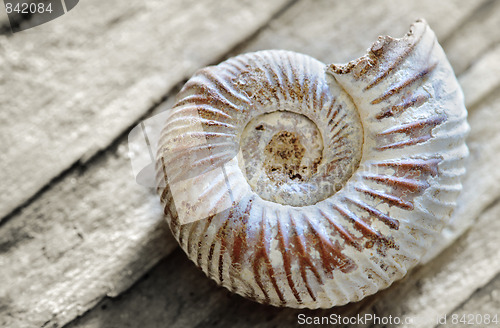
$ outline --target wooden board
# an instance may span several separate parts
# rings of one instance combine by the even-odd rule
[[[483,325],[487,326],[486,322],[487,318],[486,315],[489,315],[490,319],[490,326],[494,326],[494,320],[499,323],[500,319],[500,315],[494,316],[497,314],[500,307],[500,275],[498,275],[487,284],[477,290],[466,302],[462,304],[447,316],[447,323],[453,322],[453,315],[456,315],[455,319],[460,321],[463,318],[465,318],[468,326],[472,326],[469,323],[471,319],[471,315],[473,316],[472,323],[474,324],[480,325],[482,319]],[[438,327],[445,327],[444,323]],[[467,326],[462,324],[461,326]]]
[[[74,10],[44,25],[18,33],[8,38],[0,38],[0,65],[4,79],[0,80],[0,133],[2,160],[0,164],[0,219],[25,203],[52,180],[77,162],[84,163],[98,152],[104,149],[166,96],[168,91],[198,68],[216,61],[233,47],[253,33],[286,4],[288,0],[270,1],[151,1],[132,2],[126,5],[113,1],[88,0],[80,2]]]
[[[404,6],[395,1],[386,1],[382,5],[364,1],[353,1],[349,6],[328,1],[299,1],[283,11],[282,15],[276,16],[254,37],[247,39],[257,28],[266,24],[278,7],[252,7],[257,21],[233,33],[213,21],[214,35],[228,35],[223,48],[211,53],[211,40],[197,40],[207,48],[206,53],[191,64],[168,88],[139,88],[140,92],[123,101],[123,93],[117,92],[110,96],[109,103],[125,101],[124,110],[137,103],[140,108],[134,115],[115,122],[97,113],[81,119],[88,127],[94,124],[110,124],[116,128],[105,135],[88,130],[85,139],[101,142],[97,153],[84,141],[80,149],[85,165],[72,165],[66,154],[60,156],[72,167],[64,172],[60,165],[57,179],[0,226],[0,275],[8,277],[8,285],[0,294],[0,326],[60,326],[98,304],[92,311],[73,325],[82,327],[119,326],[159,326],[153,323],[176,326],[231,326],[244,320],[264,326],[296,324],[298,311],[265,307],[245,300],[217,287],[192,265],[179,250],[168,257],[143,281],[118,299],[99,302],[105,296],[115,297],[119,295],[163,257],[176,248],[163,222],[157,198],[153,193],[134,182],[127,156],[126,137],[121,133],[134,125],[138,117],[150,114],[153,101],[148,104],[144,97],[168,100],[154,112],[170,107],[168,90],[196,68],[236,53],[269,48],[290,49],[309,54],[324,61],[343,62],[363,53],[380,34],[403,35],[412,21],[419,17],[425,17],[443,42],[447,53],[480,45],[486,54],[449,57],[454,67],[463,67],[460,77],[470,112],[470,121],[473,128],[469,141],[471,151],[470,174],[465,182],[469,187],[463,203],[464,223],[459,230],[450,232],[450,238],[439,247],[445,247],[465,230],[500,194],[496,183],[500,174],[495,161],[500,145],[496,124],[498,117],[497,97],[498,75],[492,74],[491,63],[497,57],[496,38],[479,38],[470,30],[483,31],[495,25],[497,2],[446,1],[439,5],[430,0]],[[494,266],[478,275],[467,271],[467,263],[447,251],[429,264],[427,270],[417,269],[407,279],[388,290],[360,303],[318,313],[335,313],[351,315],[360,311],[391,314],[406,311],[407,315],[420,315],[440,302],[446,290],[433,288],[432,281],[446,278],[447,271],[437,264],[448,260],[450,269],[466,272],[470,275],[469,287],[452,290],[450,299],[435,309],[451,311],[468,299],[475,289],[487,283],[499,270]],[[157,71],[131,59],[122,65],[132,65],[128,74],[131,85],[142,79],[149,68],[155,75]],[[176,72],[176,62],[158,68],[158,74]],[[187,37],[177,45],[192,51],[191,37]],[[147,49],[157,47],[157,43],[139,42],[140,36],[133,39]],[[127,24],[118,22],[117,28],[109,30],[119,36]],[[59,156],[62,148],[55,147],[47,156]],[[56,141],[67,146],[66,136],[54,136]],[[485,261],[494,259],[493,243],[490,248]],[[473,80],[488,78],[489,83],[477,85]],[[485,245],[472,243],[471,254]],[[142,32],[148,38],[154,27],[148,26]],[[136,19],[134,14],[126,15],[122,20]],[[119,105],[108,113],[122,112]],[[48,125],[42,129],[45,133],[55,127]],[[109,82],[117,88],[112,74]],[[425,293],[418,291],[427,282]],[[166,31],[159,39],[168,40]],[[458,39],[458,31],[467,38]],[[0,102],[5,97],[0,88]],[[132,51],[139,45],[128,45]],[[258,14],[260,8],[270,9]],[[91,87],[89,92],[101,92]],[[468,246],[468,241],[456,245]],[[66,124],[64,119],[55,125]],[[83,49],[92,53],[91,47]]]

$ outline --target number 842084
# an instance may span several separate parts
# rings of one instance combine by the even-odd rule
[[[45,12],[52,13],[52,8],[51,3],[18,3],[14,5],[12,3],[6,2],[5,6],[7,14],[14,13],[26,14],[45,13]]]
[[[454,324],[477,325],[485,324],[487,325],[491,324],[498,325],[499,323],[498,316],[497,314],[493,315],[489,314],[462,314],[464,315],[452,314],[451,317],[451,323]]]

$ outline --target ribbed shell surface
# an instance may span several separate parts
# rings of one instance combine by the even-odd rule
[[[158,188],[172,232],[187,255],[210,277],[229,290],[262,303],[299,308],[326,308],[358,300],[388,286],[417,264],[439,233],[452,211],[461,186],[460,178],[465,172],[463,161],[468,152],[464,139],[469,129],[461,91],[450,66],[433,33],[425,22],[417,22],[403,39],[380,38],[364,57],[345,65],[326,65],[308,56],[286,51],[264,51],[237,56],[218,65],[200,70],[185,85],[164,127],[159,144],[157,167]],[[324,148],[318,170],[310,179],[342,186],[325,191],[297,192],[297,200],[307,205],[288,205],[262,198],[248,182],[240,146],[244,129],[254,117],[276,111],[287,111],[303,115],[313,122],[321,133]],[[195,216],[189,223],[180,216]]]

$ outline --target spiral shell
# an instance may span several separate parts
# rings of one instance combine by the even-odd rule
[[[262,303],[299,308],[326,308],[358,300],[388,286],[413,267],[431,246],[450,216],[462,187],[460,179],[465,172],[463,163],[468,154],[464,139],[469,129],[461,90],[434,34],[424,21],[417,21],[403,39],[381,37],[364,56],[345,65],[326,65],[308,56],[286,51],[263,51],[240,55],[215,66],[201,69],[184,86],[164,126],[159,143],[157,170],[158,189],[171,230],[185,252],[213,280],[234,292]]]

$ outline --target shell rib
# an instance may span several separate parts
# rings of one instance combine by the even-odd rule
[[[185,252],[213,280],[234,292],[262,303],[299,308],[326,308],[358,300],[388,286],[417,264],[439,234],[454,208],[456,198],[462,187],[459,179],[465,172],[463,162],[469,153],[464,141],[468,128],[462,93],[449,64],[433,33],[423,20],[412,25],[409,33],[401,39],[382,37],[368,50],[368,54],[345,65],[326,65],[308,56],[286,51],[264,51],[237,56],[218,65],[200,70],[188,81],[178,96],[178,100],[165,124],[159,143],[157,170],[158,189],[171,230]]]

